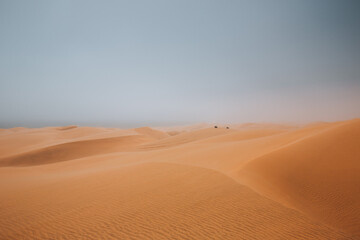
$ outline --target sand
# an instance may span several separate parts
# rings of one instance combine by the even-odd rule
[[[122,129],[97,128],[70,126],[33,129],[21,128],[0,130],[0,239],[360,239],[360,129],[360,119],[347,121],[296,126],[266,123],[230,125],[230,130],[221,125],[216,129],[206,124],[182,127]]]

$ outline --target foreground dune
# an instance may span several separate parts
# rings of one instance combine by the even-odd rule
[[[148,127],[128,130],[69,126],[53,128],[29,129],[24,128],[8,129],[0,131],[0,239],[360,239],[360,189],[360,120],[352,120],[347,122],[321,123],[304,126],[294,126],[262,124],[231,125],[230,130],[223,127],[215,129],[203,124],[194,127],[164,128],[152,129]]]
[[[301,239],[340,239],[343,235],[324,225],[315,222],[293,210],[284,207],[255,193],[217,172],[205,169],[173,164],[157,163],[146,163],[138,165],[91,171],[85,173],[80,171],[71,175],[61,174],[51,177],[44,183],[44,177],[34,177],[25,184],[13,183],[1,204],[4,210],[1,216],[2,238],[29,238],[50,239],[54,238],[121,239],[186,239],[190,238],[201,239],[211,238],[224,239],[253,239],[297,237]],[[27,199],[20,204],[16,202],[20,199]]]
[[[358,120],[348,122],[325,131],[308,137],[285,148],[273,152],[248,163],[246,167],[241,171],[240,175],[244,176],[248,175],[253,182],[255,187],[257,186],[267,192],[269,196],[279,195],[280,199],[288,202],[289,204],[315,218],[332,225],[346,230],[360,236],[360,206],[359,202],[360,196],[360,124]]]

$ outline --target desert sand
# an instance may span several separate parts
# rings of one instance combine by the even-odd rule
[[[61,127],[0,129],[0,239],[312,239],[360,239],[360,119],[346,121],[300,125],[270,124],[243,124],[214,127],[208,124],[190,126],[125,129],[67,126]]]

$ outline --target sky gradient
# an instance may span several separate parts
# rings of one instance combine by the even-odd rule
[[[74,124],[78,125],[124,127],[188,124],[200,122],[238,123],[243,122],[300,122],[341,120],[360,117],[360,1],[304,0],[265,0],[213,1],[209,0],[169,1],[91,1],[85,0],[37,1],[0,0],[0,128],[21,126],[36,127]]]

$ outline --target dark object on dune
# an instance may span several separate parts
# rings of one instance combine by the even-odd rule
[[[218,128],[218,126],[214,126],[214,128]]]
[[[226,129],[229,129],[229,127],[226,127]]]

